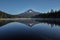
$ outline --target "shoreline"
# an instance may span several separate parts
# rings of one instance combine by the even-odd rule
[[[60,20],[60,18],[1,18],[0,20]]]

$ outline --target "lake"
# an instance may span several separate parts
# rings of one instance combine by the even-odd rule
[[[11,20],[0,20],[0,40],[60,40],[60,19],[38,19],[40,18],[36,19],[32,19],[28,18],[30,19],[25,19]]]

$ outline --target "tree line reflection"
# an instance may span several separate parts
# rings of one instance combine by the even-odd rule
[[[57,21],[53,20],[55,21],[47,20],[35,20],[29,21],[31,20],[28,21],[24,20],[26,21],[18,20],[0,20],[0,27],[1,27],[12,22],[17,22],[25,24],[31,27],[35,25],[35,24],[44,23],[48,23],[46,24],[51,25],[52,28],[55,24],[56,27],[56,25],[60,26],[60,21]]]

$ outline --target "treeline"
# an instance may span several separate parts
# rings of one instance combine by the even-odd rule
[[[52,8],[51,11],[46,13],[42,13],[33,17],[34,18],[60,18],[60,10],[56,11],[55,12]]]
[[[0,11],[0,18],[17,18],[18,16],[17,15],[13,15],[6,13],[2,11]]]

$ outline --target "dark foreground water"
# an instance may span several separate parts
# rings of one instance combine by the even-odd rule
[[[49,20],[51,21],[47,20],[42,20],[44,21],[40,20],[12,20],[14,21],[10,20],[5,21],[7,20],[0,20],[0,40],[60,40],[60,21],[56,21],[56,20],[53,21]]]

